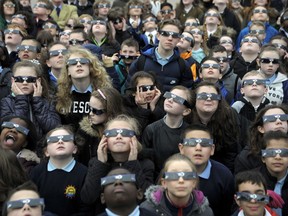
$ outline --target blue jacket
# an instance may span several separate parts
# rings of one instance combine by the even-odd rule
[[[127,82],[129,84],[131,77],[138,71],[144,70],[145,71],[152,71],[155,73],[157,81],[162,87],[163,91],[169,91],[172,87],[178,85],[182,85],[191,88],[193,85],[193,80],[192,73],[190,67],[186,61],[182,59],[178,60],[180,58],[181,58],[177,50],[174,50],[174,53],[166,65],[162,65],[158,63],[155,53],[155,47],[149,49],[142,54],[146,57],[145,63],[143,68],[139,68],[137,64],[139,59],[135,60],[132,64],[129,71]],[[180,71],[180,66],[179,61],[184,61],[186,70],[184,71]]]
[[[269,43],[271,38],[279,33],[276,29],[267,22],[265,23],[266,29],[266,36],[263,42],[264,44]],[[245,28],[240,31],[242,32],[240,32],[235,45],[236,46],[236,50],[239,50],[241,42],[241,41],[245,35],[247,35],[249,32],[249,28],[252,23],[251,21],[250,21],[247,26],[246,28],[245,26]]]

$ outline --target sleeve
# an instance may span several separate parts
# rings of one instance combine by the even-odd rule
[[[33,114],[44,133],[46,133],[57,126],[61,124],[61,122],[60,118],[55,109],[54,105],[51,104],[53,103],[49,103],[48,100],[47,100],[42,97],[33,97],[32,101],[33,113]]]
[[[188,88],[192,88],[193,87],[193,83],[194,83],[192,74],[191,69],[187,61],[184,60],[185,64],[185,70],[184,72],[180,71],[181,75],[181,79],[179,85],[182,85]],[[180,66],[180,70],[182,70],[181,68]]]
[[[120,83],[119,77],[116,71],[114,66],[110,67],[105,67],[106,71],[112,80],[113,87],[119,91],[120,91],[121,88]]]
[[[29,99],[27,95],[18,95],[14,97],[6,97],[1,100],[1,118],[8,116],[14,115],[15,116],[30,116],[29,109]]]
[[[88,170],[83,186],[81,190],[81,198],[85,204],[90,204],[94,203],[97,199],[98,198],[100,198],[101,190],[101,178],[107,175],[107,174],[110,170],[110,166],[108,164],[100,162],[96,157],[93,157],[89,162]]]
[[[72,10],[70,18],[76,18],[77,19],[78,18],[77,7],[75,6],[71,6],[73,7]]]
[[[151,125],[148,125],[144,130],[142,136],[142,142],[141,142],[144,148],[148,148],[152,149],[153,147],[153,130]]]
[[[139,58],[135,60],[136,61],[133,61],[129,69],[129,72],[126,80],[125,87],[128,88],[130,83],[131,78],[138,70],[138,65],[137,67],[138,61],[138,60],[140,57]]]

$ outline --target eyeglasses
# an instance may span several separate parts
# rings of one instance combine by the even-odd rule
[[[18,124],[11,122],[3,122],[1,126],[3,127],[1,128],[8,128],[10,129],[15,128],[17,132],[19,132],[27,136],[29,132],[29,129],[26,128]]]
[[[79,63],[82,65],[85,64],[89,64],[90,62],[91,61],[87,58],[77,58],[73,59],[68,59],[67,61],[67,65],[75,65]]]
[[[206,12],[205,17],[220,17],[219,14],[215,13],[207,13]]]
[[[262,156],[263,157],[276,157],[278,153],[280,155],[278,156],[284,157],[288,157],[288,149],[282,148],[280,149],[271,149],[261,150]]]
[[[98,4],[97,8],[111,8],[111,5],[109,4]]]
[[[113,129],[109,130],[105,130],[104,132],[104,135],[107,137],[115,137],[119,134],[121,134],[121,136],[126,137],[132,137],[136,135],[135,131],[127,129]]]
[[[277,43],[275,43],[271,44],[277,47],[277,48],[285,50],[287,53],[288,49],[286,46],[285,46],[281,44]]]
[[[253,11],[254,15],[256,13],[266,13],[267,15],[267,10],[265,9],[254,9]]]
[[[188,138],[190,139],[186,138],[188,139],[183,139],[183,145],[187,146],[196,147],[198,143],[201,147],[211,147],[213,144],[213,139],[201,138]]]
[[[260,62],[266,64],[271,64],[269,63],[275,64],[279,64],[280,63],[280,59],[266,58],[260,58]]]
[[[26,45],[21,45],[17,47],[17,51],[19,52],[20,51],[26,51],[35,52],[36,54],[37,50],[37,47],[36,46]]]
[[[155,89],[155,85],[141,85],[143,86],[139,86],[139,91],[141,88],[142,93],[143,92],[151,91]]]
[[[154,18],[149,18],[151,19],[147,19],[142,22],[144,24],[148,22],[156,22],[156,19]]]
[[[114,184],[117,181],[126,182],[128,183],[132,182],[136,182],[136,179],[135,174],[120,174],[118,175],[107,176],[102,178],[101,179],[101,186],[105,186],[110,184]]]
[[[129,9],[142,9],[144,7],[141,5],[131,5],[130,4]]]
[[[247,43],[247,42],[260,44],[259,40],[255,38],[246,38],[242,39],[241,43]]]
[[[64,32],[60,32],[59,35],[60,36],[68,36],[72,33],[70,32],[62,31]]]
[[[193,43],[194,39],[190,37],[184,35],[180,35],[180,38],[185,40],[191,43],[192,41]]]
[[[91,106],[89,106],[90,112],[91,112],[95,115],[103,115],[101,114],[105,113],[106,110],[104,109],[98,109],[94,108]]]
[[[203,31],[199,30],[198,31],[196,30],[191,30],[190,32],[194,35],[195,34],[199,35],[203,35],[204,34]]]
[[[173,10],[160,10],[160,13],[164,15],[167,15],[173,12]]]
[[[47,143],[56,143],[60,141],[61,140],[64,142],[72,141],[74,140],[74,136],[70,134],[69,135],[65,135],[51,136],[47,138]]]
[[[269,203],[270,201],[270,197],[268,195],[254,194],[246,192],[237,192],[236,195],[236,199],[241,201],[245,201],[252,202],[250,201],[255,200],[257,202]]]
[[[170,92],[164,92],[166,93],[162,96],[167,99],[171,99],[172,98],[175,103],[176,101],[176,103],[184,105],[189,108],[190,107],[191,107],[189,103],[183,98],[174,94]]]
[[[41,3],[38,3],[34,5],[34,8],[43,8],[47,9],[49,7],[45,4]]]
[[[201,68],[208,69],[206,68],[220,69],[221,66],[218,64],[213,64],[203,63],[201,66]]]
[[[233,42],[229,40],[224,40],[219,42],[221,43],[219,44],[233,44]]]
[[[161,31],[163,30],[159,31],[160,35],[164,36],[162,37],[167,37],[172,36],[172,38],[176,39],[180,37],[180,33],[173,32],[167,31]]]
[[[26,20],[26,16],[25,16],[21,14],[15,14],[17,15],[13,15],[12,18],[12,19],[17,18],[24,20]]]
[[[242,84],[243,88],[245,86],[258,85],[262,85],[266,86],[266,82],[268,82],[264,79],[246,79],[248,80],[244,80]]]
[[[253,34],[264,34],[265,32],[265,30],[261,30],[257,29],[258,30],[250,30],[250,33]]]
[[[214,93],[198,93],[200,94],[196,94],[196,99],[199,100],[208,100],[206,99],[215,100],[221,100],[222,96]]]
[[[6,29],[5,31],[4,29],[4,34],[20,34],[22,37],[22,34],[20,30],[14,29]]]
[[[112,21],[114,23],[112,24],[118,25],[116,24],[122,23],[122,18],[118,18]],[[144,25],[144,20],[143,23]]]
[[[93,25],[100,24],[101,25],[105,25],[106,27],[106,22],[102,20],[92,20],[91,23]]]
[[[29,198],[30,199],[24,199],[12,201],[8,201],[6,205],[7,206],[7,210],[10,209],[22,209],[26,203],[28,205],[32,208],[34,208],[40,206],[41,206],[43,210],[44,208],[44,199],[42,198],[37,198],[33,199]]]
[[[216,59],[220,62],[229,62],[229,58],[225,57],[217,57]]]
[[[15,4],[11,3],[8,3],[4,4],[4,7],[10,8],[14,8],[15,6]]]
[[[185,21],[184,26],[198,26],[200,25],[196,22],[186,22]]]
[[[80,19],[79,22],[82,24],[91,24],[91,20]]]
[[[120,60],[121,59],[128,60],[129,59],[130,60],[134,60],[139,56],[122,55],[119,55]]]
[[[43,24],[43,29],[55,29],[58,27],[54,24],[50,24],[52,25],[45,24],[44,26]]]
[[[27,83],[35,83],[37,79],[37,77],[29,76],[13,76],[13,77],[16,83],[17,82],[24,83],[25,80]]]
[[[288,121],[288,114],[279,114],[275,115],[270,115],[264,116],[262,117],[263,121],[263,123],[270,122],[274,122],[278,120],[283,121]]]
[[[57,50],[49,51],[50,58],[51,57],[58,56],[61,55],[59,54],[64,55],[68,53],[68,50],[66,49],[61,49]]]
[[[179,180],[180,176],[181,177],[185,180],[192,180],[197,178],[197,173],[195,172],[166,172],[163,174],[163,178],[166,180]]]
[[[82,40],[72,39],[70,40],[69,41],[69,45],[75,45],[73,46],[77,45],[81,45],[86,41],[84,40],[80,41]]]

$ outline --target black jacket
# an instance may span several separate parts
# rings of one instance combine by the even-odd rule
[[[240,55],[238,53],[238,55],[236,54],[234,59],[232,59],[230,63],[230,67],[234,69],[234,73],[236,74],[242,79],[244,75],[248,72],[252,70],[256,70],[260,68],[259,67],[257,64],[256,60],[257,58],[250,63],[249,62],[245,62],[244,58]]]

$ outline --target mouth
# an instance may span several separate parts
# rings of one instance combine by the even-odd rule
[[[24,58],[29,58],[29,55],[28,54],[24,54],[23,57]]]
[[[5,142],[9,145],[13,145],[15,143],[16,139],[13,135],[9,134],[5,137]]]
[[[57,150],[64,150],[66,148],[63,146],[59,146],[58,148],[57,146]]]
[[[194,158],[202,158],[202,155],[201,154],[198,154],[194,155]]]

